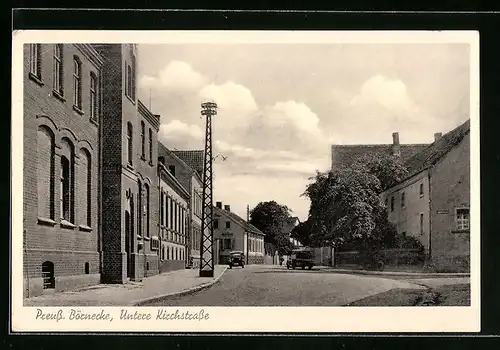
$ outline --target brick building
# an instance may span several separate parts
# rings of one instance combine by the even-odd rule
[[[158,163],[158,173],[160,188],[160,211],[159,228],[160,250],[159,249],[160,269],[161,273],[173,270],[186,268],[187,259],[187,245],[189,230],[188,232],[190,218],[189,214],[190,194],[180,183],[175,177],[177,168],[174,164],[165,165],[164,156]]]
[[[214,247],[215,253],[214,262],[220,264],[227,264],[230,251],[242,251],[245,255],[247,260],[247,264],[264,264],[264,233],[231,211],[229,205],[225,205],[223,210],[222,202],[216,202],[214,209]]]
[[[100,237],[99,194],[100,126],[102,121],[100,84],[103,60],[89,44],[26,44],[24,48],[24,113],[24,143],[23,201],[24,251],[23,257],[25,297],[37,296],[45,290],[62,291],[100,283],[100,252],[102,248]]]
[[[201,176],[203,170],[195,160],[204,159],[199,157],[199,153],[203,154],[203,151],[172,151],[165,147],[162,143],[158,142],[158,154],[160,161],[164,163],[167,169],[173,169],[176,178],[184,189],[188,191],[190,196],[190,200],[188,204],[188,214],[189,218],[188,223],[187,250],[186,261],[188,266],[194,268],[199,268],[200,264],[201,229],[202,219],[202,188],[203,188]],[[186,161],[195,166],[194,170]]]
[[[99,44],[93,45],[103,58],[102,89],[103,94],[102,133],[102,209],[105,219],[102,223],[102,281],[106,283],[123,283],[128,280],[140,280],[144,277],[158,273],[158,241],[152,238],[157,231],[158,207],[157,154],[157,135],[160,117],[152,114],[137,98],[137,52],[135,44]]]
[[[468,120],[445,135],[435,134],[435,142],[406,161],[409,175],[405,180],[383,192],[382,197],[387,204],[389,220],[396,224],[399,233],[416,237],[422,242],[429,257],[436,266],[444,268],[451,267],[468,268],[470,252],[470,120]]]

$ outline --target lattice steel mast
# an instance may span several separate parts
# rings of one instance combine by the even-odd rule
[[[203,176],[203,202],[202,213],[200,265],[199,277],[214,277],[213,243],[213,184],[212,177],[213,173],[212,168],[213,161],[212,154],[212,116],[217,114],[217,105],[213,102],[205,102],[201,104],[201,115],[206,116],[206,127]]]

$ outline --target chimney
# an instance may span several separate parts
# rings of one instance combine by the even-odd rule
[[[217,203],[216,201],[216,207],[220,209],[222,209],[222,202],[218,201]]]
[[[164,165],[165,165],[165,158],[164,156],[160,156],[159,158],[158,156],[158,162]]]
[[[434,136],[434,142],[436,142],[442,137],[442,133],[438,132],[440,133],[435,133]]]
[[[394,132],[392,135],[393,139],[393,143],[392,148],[393,155],[398,156],[400,155],[400,147],[399,138],[399,134],[398,132]]]
[[[230,205],[224,205],[224,210],[230,212]]]

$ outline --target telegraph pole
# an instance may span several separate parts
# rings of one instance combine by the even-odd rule
[[[201,104],[201,115],[206,117],[206,127],[203,176],[203,197],[201,237],[200,268],[199,277],[214,277],[213,245],[213,183],[212,178],[213,174],[212,167],[213,162],[212,153],[212,116],[217,114],[217,105],[213,102],[205,102]]]

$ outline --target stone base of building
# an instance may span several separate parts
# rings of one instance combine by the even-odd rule
[[[39,296],[46,293],[59,292],[63,292],[96,285],[101,283],[101,274],[86,274],[84,275],[62,276],[55,277],[55,288],[47,289],[43,289],[43,277],[25,278],[24,281],[24,298]]]
[[[160,261],[159,265],[159,269],[160,273],[164,273],[176,270],[185,269],[185,262],[182,260],[167,260],[163,261]]]
[[[466,273],[470,272],[470,255],[456,256],[449,256],[443,255],[437,256],[433,255],[430,259],[426,261],[425,265],[427,269],[433,270],[436,272],[440,272],[444,273],[449,272],[451,273],[456,272]]]

